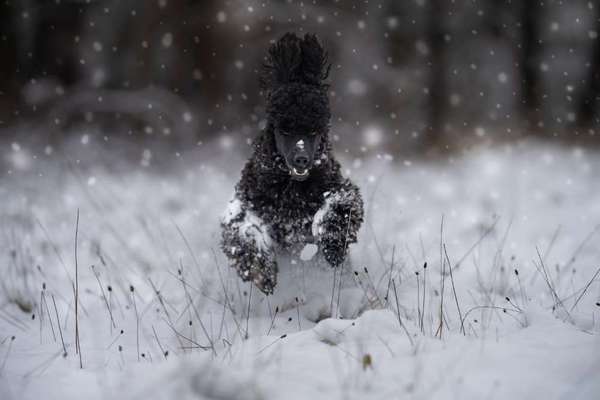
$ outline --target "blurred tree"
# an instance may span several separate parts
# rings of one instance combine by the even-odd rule
[[[429,109],[428,128],[425,132],[422,143],[425,148],[434,149],[443,142],[446,120],[446,111],[449,98],[446,81],[447,69],[445,58],[445,35],[447,34],[444,29],[444,7],[445,1],[441,0],[428,0],[427,39],[429,50],[428,64],[430,81],[428,89],[429,103]]]
[[[538,27],[538,22],[540,11],[540,6],[538,1],[530,1],[526,0],[521,2],[521,10],[520,21],[521,27],[520,48],[521,50],[519,60],[521,80],[521,116],[527,129],[535,129],[539,124],[541,116],[540,114],[539,81],[539,50],[541,45],[539,40]]]
[[[387,85],[386,90],[390,91],[390,102],[389,125],[394,137],[387,145],[387,150],[393,154],[405,152],[407,148],[426,147],[429,140],[431,145],[436,141],[435,134],[429,123],[430,109],[430,97],[434,95],[429,90],[433,75],[431,70],[431,49],[427,36],[427,21],[429,21],[428,4],[423,0],[415,1],[389,2],[388,7],[384,16],[386,28],[384,32],[385,44],[389,53],[386,61],[387,67],[391,69],[394,78],[395,86]]]
[[[537,130],[545,136],[573,140],[579,137],[577,127],[579,125],[580,99],[587,86],[589,56],[594,43],[589,38],[589,33],[594,27],[594,4],[588,0],[573,0],[566,2],[559,0],[546,0],[540,4],[535,16],[538,26],[537,33],[540,44],[538,48],[537,73],[539,74],[538,96],[540,116],[536,123]]]
[[[74,84],[78,81],[77,66],[80,62],[75,44],[82,24],[81,14],[87,5],[77,1],[48,2],[41,0],[24,0],[18,1],[5,1],[1,15],[3,46],[0,50],[3,58],[2,69],[6,70],[2,75],[5,79],[0,90],[9,94],[10,98],[5,100],[9,105],[4,110],[11,115],[13,121],[21,119],[25,121],[35,117],[38,112],[44,110],[43,103],[55,98],[64,92],[64,88]]]
[[[592,133],[597,129],[600,124],[600,37],[600,4],[596,4],[594,8],[595,10],[595,21],[594,28],[589,31],[590,38],[594,41],[590,54],[590,60],[586,62],[587,72],[587,76],[583,83],[584,87],[579,106],[579,125],[592,129]]]
[[[430,69],[429,108],[430,140],[425,142],[427,148],[436,143],[438,147],[457,150],[478,142],[504,140],[513,131],[509,128],[516,122],[513,116],[518,107],[515,94],[518,90],[518,72],[514,66],[518,59],[515,53],[515,4],[505,0],[457,0],[450,2],[431,0],[428,10],[428,35],[431,51],[427,62]]]
[[[2,60],[0,64],[0,128],[1,128],[11,123],[16,109],[14,100],[19,90],[18,80],[16,79],[17,63],[17,43],[15,22],[13,5],[3,3],[0,7],[0,56]]]

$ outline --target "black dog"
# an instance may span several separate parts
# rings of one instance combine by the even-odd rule
[[[295,253],[307,243],[317,244],[322,257],[333,267],[341,266],[346,256],[349,244],[357,241],[357,233],[363,220],[363,202],[357,187],[341,175],[339,163],[334,159],[328,135],[330,114],[326,80],[330,69],[326,53],[314,35],[306,34],[303,39],[289,32],[270,47],[261,72],[260,83],[267,100],[267,126],[254,143],[254,152],[244,168],[233,199],[222,222],[222,250],[244,281],[251,281],[265,294],[273,293],[277,277],[276,254],[282,252]]]

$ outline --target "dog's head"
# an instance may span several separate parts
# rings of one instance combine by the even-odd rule
[[[328,85],[323,82],[327,78],[330,66],[327,61],[327,55],[315,36],[307,34],[301,39],[294,34],[287,33],[269,48],[268,54],[261,73],[260,82],[267,99],[267,129],[273,134],[277,150],[284,159],[292,180],[306,180],[317,159],[321,141],[325,140],[329,128],[330,112],[327,91]]]

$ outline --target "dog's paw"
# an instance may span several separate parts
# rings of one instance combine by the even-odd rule
[[[343,232],[334,230],[325,231],[328,232],[320,238],[321,247],[321,251],[327,263],[334,267],[340,266],[344,261],[346,256],[347,246]]]
[[[319,222],[317,230],[318,243],[325,260],[332,266],[337,266],[342,264],[346,256],[349,244],[356,241],[356,234],[350,221],[351,217],[351,208],[345,204],[332,204]]]
[[[250,274],[252,281],[257,288],[266,295],[272,294],[277,283],[277,266],[274,260],[267,259],[265,260],[261,260],[255,263],[251,269]]]
[[[245,255],[234,263],[234,266],[243,281],[250,281],[262,292],[267,295],[272,294],[277,284],[277,264],[271,255],[260,252],[247,251]]]
[[[357,232],[363,219],[362,201],[357,191],[342,190],[326,194],[325,203],[321,209],[315,215],[312,227],[312,233],[317,239],[323,255],[326,261],[334,267],[339,265],[344,262],[349,244],[357,242]]]

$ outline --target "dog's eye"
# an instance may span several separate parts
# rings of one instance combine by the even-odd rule
[[[288,131],[284,130],[279,130],[279,133],[283,135],[284,136],[290,136],[290,133]]]
[[[316,131],[312,131],[311,133],[310,131],[310,136],[315,136],[319,133]]]

